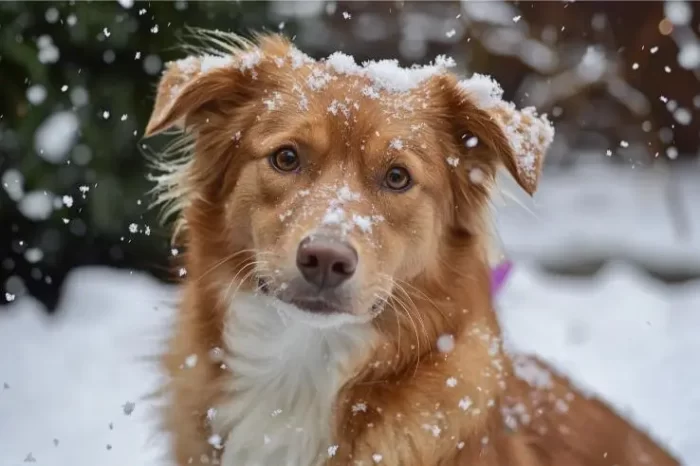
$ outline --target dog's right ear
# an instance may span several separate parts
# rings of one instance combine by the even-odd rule
[[[202,57],[189,57],[182,60],[168,63],[159,83],[153,110],[145,131],[145,136],[149,137],[175,127],[183,129],[189,117],[195,114],[198,110],[216,97],[217,91],[227,87],[231,80],[234,72],[230,62],[224,57],[219,58],[219,67],[213,70],[205,68]]]
[[[153,136],[174,127],[182,129],[195,119],[198,112],[206,106],[218,100],[234,98],[236,93],[235,89],[240,87],[241,80],[245,78],[245,70],[241,68],[234,58],[229,56],[216,56],[192,57],[168,63],[165,71],[159,82],[157,94],[153,110],[145,131],[145,137]]]

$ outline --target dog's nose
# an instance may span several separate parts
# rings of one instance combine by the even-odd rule
[[[297,266],[306,281],[322,289],[335,288],[350,278],[356,270],[358,259],[356,250],[345,242],[336,241],[331,239],[306,237],[299,245],[296,258]]]

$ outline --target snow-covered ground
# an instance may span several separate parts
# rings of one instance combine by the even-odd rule
[[[670,447],[689,466],[700,466],[700,374],[696,360],[700,352],[700,280],[668,287],[647,277],[626,263],[613,263],[592,279],[564,279],[539,272],[535,260],[557,258],[571,261],[593,255],[634,259],[658,268],[692,270],[700,266],[700,193],[699,172],[683,172],[681,186],[691,224],[690,237],[682,243],[670,228],[658,177],[624,168],[617,172],[603,172],[594,167],[573,174],[547,178],[531,209],[536,216],[524,214],[522,209],[501,210],[500,224],[508,251],[517,259],[514,273],[499,299],[500,315],[509,338],[521,349],[538,353],[570,375],[584,388],[597,393]],[[155,353],[172,317],[172,306],[178,292],[143,275],[94,267],[76,270],[66,282],[66,292],[55,319],[49,319],[31,298],[21,298],[0,313],[0,465],[13,466],[28,462],[56,466],[155,466],[165,440],[154,434],[152,405],[141,399],[157,382],[157,376],[146,357]]]
[[[506,205],[497,201],[499,230],[510,254],[515,260],[534,260],[555,264],[568,265],[583,261],[613,258],[634,262],[650,270],[661,273],[700,275],[700,164],[677,165],[672,174],[660,169],[632,168],[628,165],[614,166],[599,163],[600,157],[593,154],[583,154],[580,159],[592,161],[579,163],[575,169],[568,172],[545,173],[534,199],[518,194],[517,198],[523,205],[511,201]],[[674,221],[678,219],[669,211],[668,192],[672,185],[674,191],[672,201],[676,208],[681,210],[681,232],[676,231]],[[509,187],[513,182],[503,177],[503,185]]]

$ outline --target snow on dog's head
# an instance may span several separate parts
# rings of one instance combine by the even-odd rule
[[[461,81],[449,71],[455,62],[443,56],[426,66],[402,68],[390,60],[357,64],[352,57],[336,52],[324,60],[312,60],[279,35],[259,36],[252,42],[217,33],[212,40],[217,49],[170,63],[160,81],[155,106],[145,134],[150,136],[175,127],[183,132],[181,158],[159,160],[163,173],[158,179],[163,199],[171,202],[186,230],[188,244],[199,261],[188,270],[189,277],[201,275],[228,285],[233,279],[243,282],[228,289],[254,288],[306,311],[344,313],[364,320],[377,314],[395,290],[396,283],[442,274],[443,260],[486,233],[481,222],[497,167],[504,166],[527,192],[534,193],[544,157],[554,132],[546,117],[503,101],[501,88],[490,78],[478,75]],[[224,258],[235,255],[233,259],[207,272]]]

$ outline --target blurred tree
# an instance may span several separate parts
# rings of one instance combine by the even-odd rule
[[[184,25],[242,32],[278,28],[267,19],[267,2],[134,2],[5,2],[0,2],[0,176],[4,188],[0,192],[0,303],[28,290],[53,308],[65,274],[75,265],[104,264],[150,270],[162,278],[168,277],[169,242],[167,229],[158,226],[156,211],[148,209],[151,184],[146,178],[148,171],[139,143],[151,109],[154,87],[164,62],[182,56],[175,46],[183,41]],[[162,141],[155,140],[148,143],[157,147]]]

